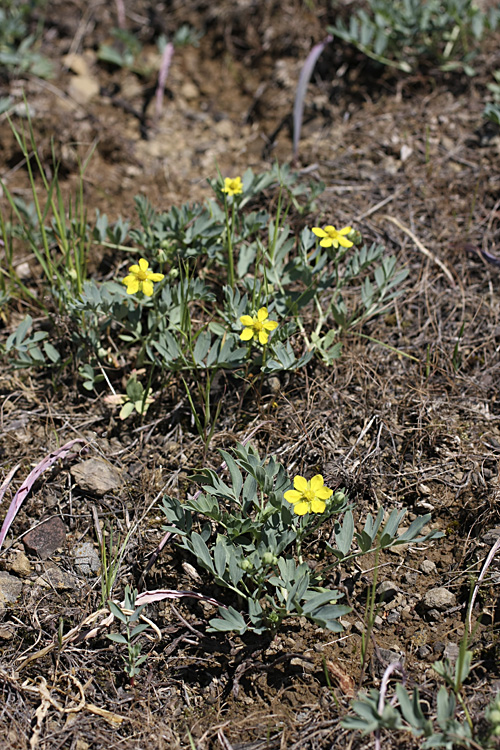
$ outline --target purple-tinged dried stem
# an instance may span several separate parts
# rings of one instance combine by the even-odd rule
[[[116,9],[117,13],[117,23],[119,29],[125,29],[126,22],[125,17],[125,8],[123,0],[115,0]]]
[[[317,61],[327,44],[333,42],[333,35],[328,35],[324,41],[319,43],[313,47],[308,56],[301,71],[295,97],[293,112],[293,159],[296,160],[298,155],[298,147],[300,136],[303,117],[304,104],[307,87]]]
[[[468,609],[468,621],[469,633],[472,629],[472,611],[479,589],[481,583],[490,565],[500,546],[500,537],[492,547],[484,563],[479,576],[476,582]]]
[[[158,83],[155,96],[155,108],[156,118],[160,118],[163,106],[164,88],[173,56],[174,50],[174,45],[170,42],[166,44],[163,53],[158,76]]]
[[[8,474],[0,487],[0,503],[2,502],[4,494],[5,494],[6,490],[10,483],[14,475],[20,467],[20,464],[16,465]]]
[[[185,597],[193,598],[206,601],[216,606],[220,606],[225,607],[225,605],[214,599],[192,591],[185,591],[166,589],[168,590],[159,590],[145,591],[138,595],[135,601],[135,605],[136,607],[153,602],[160,601],[164,599],[179,599]]]
[[[59,459],[67,457],[72,447],[85,442],[83,439],[76,439],[67,443],[47,456],[32,470],[15,495],[11,503],[0,532],[0,550],[2,546],[6,536],[13,521],[23,502],[36,480]],[[70,458],[74,457],[75,453]]]

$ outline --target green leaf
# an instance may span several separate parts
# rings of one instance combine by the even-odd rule
[[[352,511],[346,511],[341,527],[337,522],[335,525],[335,538],[338,549],[346,556],[350,551],[354,535],[354,521]]]
[[[127,644],[127,639],[122,635],[117,633],[114,633],[110,634],[106,634],[106,637],[110,640],[117,643],[122,644]]]
[[[216,545],[214,551],[214,558],[215,568],[219,577],[223,577],[226,568],[227,554],[226,547],[220,540]]]
[[[212,626],[208,629],[224,632],[231,631],[235,631],[242,635],[247,630],[247,626],[241,613],[231,607],[227,609],[219,607],[219,613],[223,619],[215,618],[210,620],[208,625]]]
[[[124,614],[120,608],[113,602],[109,600],[108,607],[111,613],[118,619],[125,624],[128,622],[128,616]]]
[[[206,569],[215,574],[215,570],[210,553],[206,544],[201,535],[194,531],[191,536],[191,540],[194,553]]]

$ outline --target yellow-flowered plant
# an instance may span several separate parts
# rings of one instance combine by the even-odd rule
[[[293,504],[293,509],[294,513],[300,516],[305,515],[310,512],[322,514],[326,508],[326,500],[332,496],[333,490],[324,485],[323,476],[318,474],[308,481],[303,476],[296,476],[294,479],[294,489],[284,493],[284,497],[289,503]]]
[[[228,194],[230,196],[241,194],[243,193],[243,185],[240,176],[233,178],[226,177],[224,181],[224,187],[221,192]]]
[[[165,276],[160,273],[155,273],[151,271],[147,260],[141,257],[138,264],[129,267],[129,274],[122,281],[127,287],[127,294],[134,294],[140,292],[149,297],[153,295],[153,284],[162,280]]]
[[[240,317],[240,321],[245,327],[240,335],[240,339],[244,341],[249,341],[254,338],[258,338],[260,344],[265,345],[268,343],[269,333],[278,327],[278,321],[268,320],[268,311],[266,307],[262,307],[258,311],[256,316],[244,315]]]
[[[328,248],[332,246],[336,249],[340,246],[347,248],[353,247],[353,243],[345,236],[350,234],[352,230],[352,227],[348,226],[338,230],[333,225],[328,225],[323,228],[315,227],[312,228],[312,232],[317,236],[321,238],[320,245],[325,248]]]

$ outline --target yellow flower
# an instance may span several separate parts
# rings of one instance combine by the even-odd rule
[[[303,476],[296,476],[294,479],[294,489],[284,493],[284,497],[289,503],[293,504],[294,513],[298,515],[304,515],[310,512],[317,513],[323,513],[326,507],[325,501],[333,494],[334,491],[324,486],[324,481],[322,475],[317,474],[308,482]]]
[[[243,186],[242,181],[240,177],[234,178],[225,178],[224,183],[224,187],[222,190],[223,193],[227,193],[230,197],[231,196],[243,193]]]
[[[258,311],[256,316],[244,315],[240,317],[240,321],[245,327],[240,335],[240,339],[244,341],[250,341],[253,337],[258,337],[259,342],[263,345],[267,344],[269,336],[268,332],[274,330],[279,326],[277,321],[267,320],[268,316],[268,311],[266,307],[262,307]]]
[[[320,245],[323,247],[327,248],[332,246],[337,249],[340,245],[346,248],[353,246],[353,243],[344,236],[347,235],[352,231],[352,227],[348,226],[338,230],[333,226],[329,225],[322,229],[318,227],[313,227],[312,232],[317,236],[321,238]]]
[[[143,258],[140,258],[138,265],[133,265],[129,267],[129,274],[122,281],[127,287],[127,294],[134,294],[141,291],[148,297],[152,296],[153,292],[153,282],[160,282],[165,276],[160,273],[153,273],[149,268],[148,261]]]

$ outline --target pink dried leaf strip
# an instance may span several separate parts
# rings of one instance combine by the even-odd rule
[[[167,598],[174,599],[179,599],[184,597],[188,597],[206,601],[216,606],[225,606],[217,600],[192,591],[166,590],[155,590],[151,591],[145,591],[138,595],[135,602],[136,607],[153,602],[160,601]]]
[[[65,458],[68,454],[73,446],[86,442],[81,439],[76,439],[67,443],[47,456],[32,470],[15,495],[11,503],[0,532],[0,550],[2,546],[9,529],[23,502],[36,480],[59,459]]]
[[[481,583],[495,555],[500,547],[500,539],[499,537],[491,549],[484,563],[474,588],[470,602],[468,612],[468,620],[469,632],[472,632],[472,613],[476,597]]]
[[[20,463],[10,471],[0,487],[0,503],[2,502],[4,494],[5,494],[6,490],[10,483],[14,475],[20,467]]]
[[[333,35],[328,35],[324,41],[314,46],[311,50],[307,58],[301,71],[295,97],[293,112],[293,158],[296,159],[298,155],[298,147],[300,136],[303,117],[304,103],[308,84],[312,75],[316,62],[326,46],[333,41]]]
[[[155,96],[155,109],[156,117],[159,118],[161,114],[163,104],[164,90],[165,85],[172,59],[173,58],[174,48],[173,44],[169,41],[164,48],[158,76],[158,83]]]

